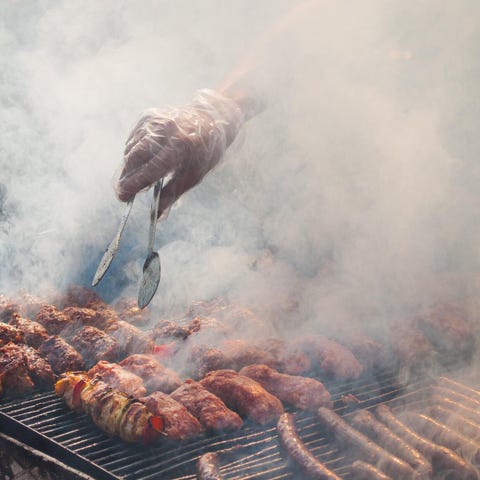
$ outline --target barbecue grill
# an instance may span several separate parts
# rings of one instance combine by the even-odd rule
[[[81,478],[139,480],[187,480],[195,478],[195,462],[201,454],[211,451],[220,452],[221,472],[227,480],[236,480],[253,478],[267,480],[304,478],[286,458],[279,445],[275,426],[261,427],[248,422],[239,432],[229,434],[208,436],[188,442],[182,443],[164,441],[152,447],[133,445],[108,437],[95,427],[86,415],[80,415],[69,410],[53,392],[37,392],[27,398],[5,400],[0,407],[0,425],[3,443],[16,443],[19,449],[34,449],[42,462],[54,459],[51,470],[64,473],[59,478]],[[422,401],[423,396],[419,395],[432,380],[426,377],[409,381],[407,385],[399,381],[398,371],[390,371],[366,376],[348,383],[325,382],[335,402],[335,412],[347,417],[352,407],[347,398],[354,399],[355,407],[368,408],[387,402],[391,404],[402,403],[412,406]],[[296,412],[297,428],[304,442],[315,455],[342,478],[351,479],[348,467],[350,461],[322,431],[313,413]]]

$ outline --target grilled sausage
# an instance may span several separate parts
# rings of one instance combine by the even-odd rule
[[[331,432],[339,443],[353,449],[355,455],[359,456],[370,463],[376,465],[383,471],[396,479],[412,479],[415,473],[412,467],[402,460],[382,448],[363,434],[359,432],[348,424],[339,416],[334,412],[324,407],[320,407],[317,412],[317,416],[322,426]]]
[[[438,380],[438,385],[454,390],[478,401],[480,401],[480,391],[479,391],[461,383],[453,380],[447,377],[440,377]]]
[[[450,470],[455,473],[455,478],[466,480],[476,480],[478,477],[476,470],[467,462],[453,451],[445,447],[436,444],[419,435],[396,417],[387,405],[379,405],[376,410],[378,416],[386,425],[405,440],[410,443],[428,458],[434,466],[444,470]]]
[[[429,408],[430,415],[453,429],[461,434],[475,439],[480,438],[480,424],[472,421],[460,414],[438,405]]]
[[[480,410],[480,401],[472,397],[453,389],[439,386],[432,386],[431,391],[432,397],[445,397],[460,403],[469,408]]]
[[[381,471],[372,465],[362,461],[357,460],[352,463],[350,467],[351,474],[355,480],[392,480],[392,478]]]
[[[303,471],[307,473],[308,477],[314,480],[341,480],[338,476],[319,461],[306,447],[299,437],[296,429],[293,415],[289,413],[283,413],[280,417],[277,423],[277,429],[279,436],[280,443],[294,463],[300,467]]]
[[[464,405],[464,404],[446,397],[435,396],[432,397],[432,404],[439,405],[462,415],[468,419],[476,423],[480,423],[480,410],[476,410],[468,407]]]
[[[430,478],[433,473],[432,467],[429,461],[416,449],[393,432],[387,427],[376,419],[372,413],[366,410],[358,410],[353,416],[351,422],[353,427],[369,437],[374,441],[393,454],[410,464],[415,470],[417,474],[417,478]]]
[[[447,426],[424,414],[412,412],[408,412],[401,416],[409,426],[430,440],[438,444],[449,448],[462,455],[462,457],[473,460],[477,465],[480,461],[480,444],[456,432]]]
[[[209,452],[200,456],[197,462],[196,466],[197,480],[222,480],[223,478],[219,471],[218,460],[218,454],[213,452]]]

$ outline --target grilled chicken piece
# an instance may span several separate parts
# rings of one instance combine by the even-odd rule
[[[141,378],[116,363],[110,363],[103,360],[100,361],[88,371],[88,375],[92,378],[96,376],[109,385],[114,389],[137,398],[146,394],[146,389]]]
[[[70,372],[63,375],[61,379],[55,384],[55,391],[58,396],[63,397],[68,406],[78,411],[83,410],[90,416],[95,424],[109,435],[117,436],[127,442],[148,444],[153,442],[161,435],[163,428],[163,422],[161,418],[153,415],[148,411],[144,404],[121,392],[116,391],[99,379],[90,379],[85,372]]]
[[[23,332],[24,338],[25,343],[32,347],[37,348],[48,338],[48,334],[46,330],[42,325],[35,321],[25,318],[24,318],[17,314],[13,314],[8,324],[17,328]]]
[[[60,337],[56,336],[51,336],[44,341],[40,346],[38,350],[40,355],[46,359],[56,374],[60,374],[67,371],[76,371],[83,370],[85,366],[83,358],[79,352]]]
[[[119,357],[119,349],[117,341],[101,330],[92,326],[83,326],[76,335],[72,337],[70,343],[83,357],[86,367],[90,368],[101,360],[114,361]]]
[[[313,335],[311,336],[294,340],[294,344],[309,357],[313,368],[318,368],[321,372],[330,377],[345,379],[356,379],[362,374],[362,366],[350,350],[346,347],[336,342],[321,335]]]
[[[14,395],[22,395],[31,392],[34,388],[34,384],[28,370],[28,368],[21,351],[16,344],[10,342],[10,343],[0,347],[0,376],[3,392]]]
[[[244,423],[238,414],[228,408],[221,399],[209,391],[199,383],[188,378],[181,386],[171,393],[172,398],[187,408],[192,415],[199,420],[202,426],[208,431],[231,431],[239,429]]]
[[[278,398],[282,401],[302,410],[316,411],[321,406],[325,406],[331,408],[333,404],[329,393],[321,382],[312,378],[283,374],[265,365],[257,365],[245,366],[238,374],[244,375],[256,381],[270,393]]]
[[[134,354],[127,357],[119,363],[123,368],[142,378],[145,387],[149,393],[156,391],[161,391],[165,393],[170,393],[181,385],[181,381],[178,375],[172,370],[165,367],[155,360],[155,359],[152,355]]]
[[[208,390],[222,399],[227,406],[242,415],[250,418],[256,422],[261,424],[265,424],[277,420],[279,416],[283,413],[283,407],[279,399],[269,393],[257,382],[232,370],[216,370],[209,373],[199,382]]]
[[[120,349],[120,356],[123,357],[127,355],[139,353],[153,353],[154,343],[149,336],[133,325],[121,320],[120,320],[109,325],[105,330],[105,331],[117,341]]]
[[[10,342],[17,343],[23,343],[25,340],[24,334],[21,329],[20,329],[15,326],[8,324],[0,323],[0,346],[4,346]]]
[[[164,423],[164,432],[168,438],[176,440],[185,440],[190,439],[196,436],[202,431],[202,427],[197,419],[192,415],[188,411],[185,407],[176,401],[170,396],[162,392],[152,392],[154,393],[140,399],[151,413],[162,418]]]

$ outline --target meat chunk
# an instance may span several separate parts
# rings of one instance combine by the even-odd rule
[[[121,361],[120,364],[125,369],[142,378],[145,387],[149,393],[156,391],[161,391],[165,393],[170,393],[181,385],[181,381],[178,375],[172,370],[165,367],[155,360],[154,356],[141,354],[133,354]]]
[[[329,393],[321,382],[312,378],[283,374],[265,365],[257,365],[246,366],[238,374],[249,377],[257,382],[270,393],[278,398],[282,401],[302,410],[316,411],[321,406],[325,406],[331,408],[333,404]]]
[[[270,338],[263,341],[256,343],[257,348],[266,352],[274,358],[276,367],[280,372],[292,375],[299,375],[311,371],[311,363],[307,355],[298,349],[296,345],[290,343],[280,339]]]
[[[59,335],[65,327],[69,325],[70,321],[69,317],[63,312],[58,310],[55,306],[51,305],[44,305],[36,315],[35,320],[43,326],[47,331],[51,335]]]
[[[127,322],[133,325],[142,326],[147,325],[151,319],[151,315],[149,309],[140,309],[136,299],[121,299],[115,303],[115,309],[118,313],[119,319]]]
[[[279,362],[277,360],[270,352],[246,341],[236,339],[238,340],[228,340],[222,343],[220,348],[225,355],[226,361],[223,368],[235,370],[239,370],[245,366],[253,364],[264,364],[273,368],[277,367]]]
[[[269,393],[257,382],[232,370],[218,370],[210,372],[202,379],[200,383],[211,392],[221,398],[228,407],[260,424],[265,424],[275,421],[283,412],[283,407],[279,399]]]
[[[15,393],[28,393],[34,388],[32,386],[43,387],[52,385],[54,380],[54,374],[51,367],[38,353],[35,349],[24,344],[15,344],[11,342],[0,348],[0,374],[3,378],[3,383],[5,390]]]
[[[154,346],[153,340],[138,328],[124,321],[120,320],[111,324],[104,330],[117,341],[120,349],[120,356],[123,357],[130,354],[141,353],[152,353]]]
[[[238,429],[242,426],[243,422],[239,415],[228,408],[221,399],[209,391],[199,383],[188,378],[181,386],[171,393],[172,398],[187,408],[192,415],[199,420],[202,426],[208,431],[232,431]]]
[[[76,371],[83,370],[85,366],[83,358],[77,350],[60,337],[56,336],[51,336],[44,341],[40,346],[38,351],[41,356],[45,358],[52,367],[53,371],[57,374],[69,371]]]
[[[125,369],[115,363],[110,363],[106,361],[100,361],[86,373],[92,378],[97,376],[116,390],[120,391],[137,398],[146,395],[146,390],[140,377]]]
[[[118,358],[119,350],[117,341],[104,332],[93,326],[85,326],[71,339],[70,343],[83,357],[86,367],[90,368],[95,364],[101,360],[114,361]]]
[[[192,438],[198,435],[203,430],[198,420],[192,415],[188,411],[185,407],[163,392],[154,392],[149,395],[140,399],[151,413],[162,418],[164,423],[164,432],[168,438],[176,440],[184,440]]]
[[[63,309],[66,307],[78,307],[91,308],[94,306],[104,303],[102,299],[97,293],[90,289],[79,285],[73,285],[64,292],[56,297],[53,302],[58,308]]]
[[[83,326],[92,326],[102,330],[106,329],[111,324],[116,322],[116,314],[112,313],[111,310],[107,309],[95,310],[90,308],[74,307],[65,307],[63,312],[73,324],[77,325],[77,329]]]
[[[432,365],[435,361],[436,353],[432,344],[423,333],[423,332],[413,325],[409,324],[404,327],[397,328],[393,334],[392,345],[392,349],[400,365],[407,368],[417,368]]]
[[[24,342],[25,338],[24,339],[24,334],[20,329],[15,326],[8,324],[0,323],[0,346],[6,345],[10,342],[16,343],[20,343]]]
[[[359,377],[362,372],[362,367],[358,360],[348,348],[336,342],[321,335],[311,335],[311,336],[295,340],[294,342],[300,350],[304,351],[312,363],[313,367],[318,369],[327,376],[342,379],[355,379]]]
[[[25,318],[24,318],[17,314],[13,314],[8,324],[17,328],[23,332],[25,342],[32,347],[37,348],[48,338],[48,334],[46,330],[42,325],[35,321]]]
[[[227,364],[227,360],[225,354],[217,348],[212,348],[206,345],[194,345],[190,350],[187,363],[190,369],[188,374],[195,379],[200,379],[211,371],[224,369]]]
[[[159,342],[164,343],[174,340],[185,340],[191,333],[187,325],[180,325],[172,321],[168,320],[162,320],[157,323],[153,329],[152,333],[152,337],[155,341]]]

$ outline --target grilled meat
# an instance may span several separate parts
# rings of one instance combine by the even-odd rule
[[[200,379],[205,376],[208,372],[223,369],[227,364],[227,360],[225,354],[221,350],[204,345],[195,345],[190,349],[189,356],[187,363],[190,367],[189,374],[193,379]]]
[[[146,389],[141,378],[116,363],[112,363],[102,360],[88,370],[88,375],[93,379],[96,375],[104,382],[114,389],[137,398],[146,395]]]
[[[221,399],[209,391],[199,383],[188,378],[181,386],[171,393],[171,397],[185,407],[194,417],[198,419],[203,427],[208,431],[230,431],[238,429],[242,426],[243,422],[239,415],[233,411],[229,409]]]
[[[480,391],[474,389],[462,383],[453,380],[447,377],[440,377],[438,380],[438,385],[445,388],[456,391],[462,394],[475,400],[480,401]]]
[[[466,461],[454,452],[446,447],[440,446],[426,439],[414,431],[398,419],[393,413],[387,405],[380,405],[376,410],[378,417],[383,422],[397,434],[421,452],[427,459],[431,461],[434,467],[444,471],[452,471],[456,478],[464,480],[474,480],[478,478],[476,470]]]
[[[20,344],[16,346],[19,355],[23,355],[24,360],[31,378],[36,386],[39,387],[51,386],[54,382],[55,376],[51,366],[45,359],[41,357],[37,350],[25,344]]]
[[[8,322],[11,318],[13,314],[20,314],[21,307],[14,301],[8,298],[3,295],[0,295],[0,321],[4,322]]]
[[[79,330],[77,334],[72,337],[70,343],[83,357],[86,367],[90,368],[101,360],[114,361],[119,357],[119,350],[117,341],[104,332],[93,326],[84,326]]]
[[[151,315],[148,309],[139,309],[136,299],[121,299],[115,303],[115,309],[118,313],[119,319],[127,322],[134,325],[144,326],[148,324],[151,319]]]
[[[283,407],[279,399],[267,392],[259,383],[232,370],[216,370],[209,373],[199,382],[208,390],[222,399],[225,404],[230,408],[260,424],[265,424],[276,420],[283,412]]]
[[[283,373],[294,375],[299,375],[311,371],[312,367],[311,363],[307,355],[295,347],[297,346],[280,339],[270,338],[263,341],[256,343],[256,347],[266,352],[275,359],[276,369]]]
[[[79,352],[60,337],[56,336],[51,336],[44,341],[40,346],[38,350],[39,354],[46,359],[56,374],[60,374],[69,371],[76,371],[83,370],[85,366],[83,358]]]
[[[25,340],[24,333],[20,329],[15,326],[8,324],[0,323],[0,347],[5,345],[10,342],[17,343],[23,343]]]
[[[116,391],[99,379],[89,379],[85,373],[70,373],[63,374],[61,379],[55,384],[55,391],[57,395],[63,397],[67,404],[77,410],[81,409],[87,413],[95,424],[109,435],[116,436],[127,442],[149,444],[158,439],[163,429],[163,422],[161,418],[153,415],[148,411],[144,404],[121,392]]]
[[[479,443],[456,432],[447,426],[425,414],[413,412],[406,412],[401,417],[404,422],[414,430],[435,443],[449,448],[460,454],[464,458],[468,458],[476,464],[480,463],[480,443]]]
[[[25,318],[24,318],[17,314],[13,314],[8,324],[17,328],[23,332],[24,340],[30,347],[38,348],[44,340],[48,339],[48,334],[46,330],[42,325],[35,321]]]
[[[324,407],[320,407],[316,413],[321,425],[333,434],[336,441],[342,446],[351,450],[352,454],[376,466],[389,475],[396,479],[409,479],[414,478],[415,473],[412,467],[408,463],[385,450],[367,437],[352,427],[333,411]]]
[[[412,325],[408,325],[404,327],[400,327],[393,332],[394,337],[392,341],[392,349],[400,365],[404,367],[416,369],[423,366],[427,367],[435,362],[437,354],[432,344],[420,329]]]
[[[265,365],[257,365],[245,366],[238,374],[244,375],[256,381],[270,393],[278,398],[282,401],[302,410],[316,411],[321,406],[325,406],[331,408],[333,405],[330,395],[322,383],[315,379],[298,376],[283,374]]]
[[[73,285],[66,290],[66,292],[59,295],[55,298],[53,302],[58,308],[63,309],[67,307],[74,307],[91,308],[104,303],[101,297],[97,293],[90,289],[79,285]]]
[[[461,434],[468,437],[476,439],[480,438],[480,423],[477,423],[469,419],[458,413],[438,405],[435,405],[429,408],[429,412],[432,417],[440,421],[444,424],[450,427]]]
[[[319,480],[341,480],[338,476],[319,461],[307,448],[298,435],[295,425],[294,416],[289,413],[283,413],[280,417],[277,423],[277,430],[279,437],[280,443],[294,463],[302,469],[307,474],[308,478]]]
[[[326,376],[345,379],[354,379],[359,377],[362,372],[362,367],[351,351],[346,347],[321,335],[313,335],[305,338],[295,340],[294,344],[309,357],[313,368],[319,369]]]
[[[433,472],[432,466],[428,460],[416,449],[396,434],[385,425],[377,420],[372,413],[366,410],[359,410],[351,417],[351,422],[352,426],[370,438],[385,449],[405,461],[412,466],[418,474],[418,478],[430,478]]]
[[[133,354],[122,360],[119,364],[125,369],[142,378],[145,387],[149,393],[156,391],[161,391],[165,393],[170,393],[181,385],[181,381],[178,375],[172,370],[165,367],[155,360],[154,356],[141,354]]]
[[[200,456],[197,461],[196,466],[197,480],[222,480],[223,478],[219,471],[218,458],[218,454],[214,452],[209,452]]]
[[[11,342],[0,347],[0,376],[3,392],[14,395],[30,393],[35,388],[22,352],[16,344]]]
[[[380,470],[374,466],[368,463],[358,460],[356,460],[351,464],[350,469],[352,476],[356,480],[392,480],[392,478],[384,473]]]
[[[121,320],[119,320],[109,325],[104,331],[118,342],[121,357],[132,354],[141,353],[153,353],[154,343],[149,336],[133,325]]]
[[[63,309],[63,313],[67,316],[71,323],[75,325],[78,329],[84,326],[92,326],[102,330],[104,330],[117,321],[117,314],[112,309],[104,308],[95,310],[91,308],[77,307],[67,307]]]
[[[44,305],[36,315],[35,320],[43,326],[47,331],[51,335],[59,335],[65,327],[69,325],[70,321],[69,317],[63,312],[59,310],[53,305]]]
[[[152,332],[152,338],[157,342],[163,343],[168,342],[174,340],[184,340],[189,337],[190,333],[188,326],[183,326],[176,323],[172,321],[166,320],[162,320],[157,323]]]
[[[452,389],[440,386],[432,386],[431,391],[432,397],[436,397],[438,398],[445,397],[460,403],[469,408],[477,410],[480,410],[480,399],[475,398],[475,396],[467,393],[467,394],[462,393],[457,390]]]
[[[472,421],[480,425],[480,411],[476,407],[472,408],[463,404],[463,402],[459,402],[445,396],[433,395],[432,398],[433,405],[437,405],[443,407],[463,416]]]
[[[162,392],[154,392],[149,395],[140,399],[151,413],[162,418],[164,423],[164,432],[168,438],[176,440],[186,440],[195,437],[202,431],[202,427],[197,419],[192,415],[188,411],[185,407],[176,401],[170,396]]]
[[[238,371],[245,366],[253,364],[263,364],[274,368],[278,366],[278,362],[273,355],[264,349],[262,349],[251,343],[244,340],[240,340],[228,340],[222,343],[220,347],[225,356],[225,363],[223,368],[226,368]]]

